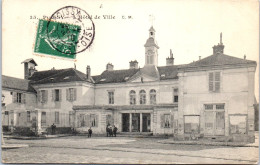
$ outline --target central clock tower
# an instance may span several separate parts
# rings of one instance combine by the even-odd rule
[[[153,65],[157,66],[158,64],[158,51],[159,47],[156,42],[155,39],[155,31],[153,27],[153,25],[149,30],[149,37],[146,42],[144,46],[145,48],[145,65]]]

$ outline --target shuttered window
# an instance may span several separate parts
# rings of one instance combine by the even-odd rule
[[[209,75],[209,91],[214,92],[220,92],[220,84],[221,80],[220,76],[220,72],[210,72]]]
[[[55,89],[53,90],[52,91],[52,101],[60,102],[62,99],[62,90],[60,89]]]
[[[48,91],[46,90],[41,90],[39,93],[39,101],[42,103],[46,103],[48,100]]]
[[[20,103],[25,104],[26,102],[26,94],[22,93],[14,92],[13,91],[12,96],[13,103]]]
[[[66,89],[66,99],[69,101],[76,101],[77,97],[77,89],[75,88],[70,88]]]

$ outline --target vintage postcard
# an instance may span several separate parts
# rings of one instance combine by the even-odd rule
[[[128,164],[257,164],[259,156],[259,45],[259,2],[255,0],[242,1],[238,0],[148,0],[144,1],[130,0],[123,1],[113,0],[104,1],[78,0],[2,0],[2,72],[1,81],[2,93],[1,118],[2,126],[1,133],[2,163],[45,163]]]

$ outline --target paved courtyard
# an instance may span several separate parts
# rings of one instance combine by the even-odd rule
[[[126,163],[214,163],[253,164],[258,162],[258,148],[254,147],[235,147],[215,146],[193,145],[161,144],[156,141],[163,139],[151,138],[139,138],[117,137],[94,137],[90,139],[84,136],[71,136],[61,138],[38,140],[25,140],[5,139],[6,144],[28,144],[30,147],[24,148],[2,150],[2,162],[7,163],[111,163],[115,164]]]

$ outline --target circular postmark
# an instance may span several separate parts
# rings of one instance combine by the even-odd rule
[[[46,31],[47,29],[47,37],[50,44],[52,48],[62,53],[69,55],[74,55],[81,52],[85,51],[92,43],[94,39],[95,33],[95,27],[93,22],[89,14],[85,11],[77,7],[73,6],[66,6],[59,9],[53,13],[48,21]]]

